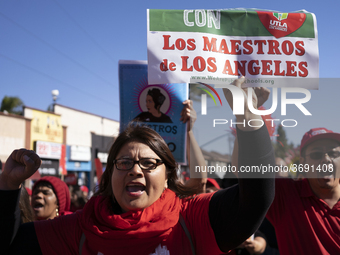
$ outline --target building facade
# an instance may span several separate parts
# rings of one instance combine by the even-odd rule
[[[65,131],[65,143],[67,148],[66,153],[66,167],[67,173],[66,177],[75,184],[75,182],[79,185],[87,185],[91,191],[98,183],[97,175],[101,174],[96,168],[95,160],[100,161],[102,166],[102,172],[105,168],[106,164],[107,154],[115,138],[119,132],[119,122],[111,119],[78,110],[58,104],[54,104],[54,113],[61,115],[61,124],[66,127]]]
[[[30,136],[31,120],[19,115],[0,112],[0,158],[1,162],[5,163],[7,159],[14,149],[25,148],[30,149]]]

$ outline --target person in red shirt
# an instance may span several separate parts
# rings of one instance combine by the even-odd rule
[[[301,180],[295,181],[291,179],[276,179],[275,198],[268,212],[267,217],[274,227],[276,232],[279,249],[281,255],[308,254],[318,255],[331,254],[340,254],[340,186],[339,181],[340,157],[340,134],[324,128],[314,128],[307,132],[302,139],[300,149],[301,158],[300,159],[301,166],[305,168],[309,167],[309,172],[305,171],[305,178]]]
[[[340,134],[322,127],[323,128],[314,128],[305,133],[301,141],[300,150],[300,162],[296,166],[298,175],[302,173],[304,177],[298,180],[294,180],[289,178],[276,178],[275,183],[275,198],[266,216],[275,229],[278,246],[280,255],[289,255],[314,254],[312,255],[340,254],[340,170]],[[239,154],[238,149],[239,142],[236,138],[232,158],[233,165],[237,166]],[[264,88],[261,102],[265,102],[269,96],[269,90]]]
[[[240,178],[239,184],[225,190],[194,196],[193,192],[180,182],[177,175],[177,164],[167,144],[157,132],[147,126],[131,125],[116,138],[110,150],[106,169],[102,176],[97,192],[92,196],[83,209],[73,214],[57,217],[53,220],[39,221],[19,225],[16,216],[16,201],[21,183],[38,169],[41,162],[37,154],[24,149],[16,150],[9,156],[4,170],[0,177],[0,201],[7,206],[0,207],[0,246],[5,254],[80,254],[84,255],[93,254],[124,254],[155,255],[159,254],[182,255],[192,254],[203,255],[216,255],[234,248],[250,236],[260,225],[274,197],[274,181],[271,174],[266,178]],[[240,144],[240,165],[249,166],[254,163],[274,165],[275,161],[270,138],[266,127],[255,127],[239,125],[236,130]],[[245,115],[238,115],[236,120],[240,123],[262,118],[252,114],[247,107]],[[239,87],[245,81],[244,77],[234,83]],[[227,94],[226,98],[231,106],[231,94]],[[250,157],[250,149],[254,151]],[[243,145],[249,143],[248,147]]]

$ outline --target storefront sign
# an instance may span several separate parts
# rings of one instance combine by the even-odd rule
[[[35,149],[37,154],[42,158],[54,159],[58,159],[59,160],[61,156],[61,144],[57,143],[53,143],[41,141],[36,141],[36,145]]]

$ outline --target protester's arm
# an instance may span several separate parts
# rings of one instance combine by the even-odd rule
[[[238,140],[236,136],[235,139],[234,144],[231,160],[231,165],[236,167],[236,169],[240,169],[238,167],[238,151],[239,147],[238,144]],[[235,175],[238,176],[238,174],[236,171]]]
[[[42,253],[33,222],[29,222],[29,223],[22,224],[19,228],[14,240],[10,246],[8,254],[11,255],[41,255]]]
[[[0,240],[1,254],[12,254],[29,255],[27,254],[37,255],[42,254],[40,248],[35,231],[33,223],[26,223],[20,226],[20,211],[19,207],[20,189],[16,190],[0,190],[0,200],[3,205],[0,209]]]
[[[264,104],[268,99],[270,94],[270,90],[268,88],[260,87],[256,87],[254,88],[253,88],[257,101],[254,102],[254,104],[257,103],[257,107],[255,108],[258,108]],[[238,148],[239,150],[238,144],[238,140],[236,136],[235,138],[234,145],[231,160],[231,165],[236,167],[237,170],[238,168]],[[238,174],[236,171],[235,175],[238,176]]]
[[[20,189],[15,190],[10,190],[0,191],[0,200],[2,205],[0,208],[0,247],[9,247],[9,245],[13,240],[20,225],[20,212],[19,205],[20,193]]]
[[[193,108],[191,100],[187,100],[183,102],[184,106],[181,115],[181,119],[180,119],[183,123],[187,123],[187,144],[186,148],[187,152],[187,156],[189,164],[190,173],[194,172],[195,166],[205,166],[206,164],[203,154],[195,138],[192,128],[196,119],[196,113]],[[199,178],[191,178],[184,184],[188,187],[197,188],[197,193],[205,193],[206,187],[207,177],[206,173],[201,172]]]
[[[0,176],[0,200],[3,205],[0,210],[0,245],[1,249],[4,254],[41,254],[33,223],[28,223],[21,225],[19,204],[21,183],[27,178],[31,176],[40,166],[40,158],[32,151],[22,149],[13,151],[9,158],[7,160],[2,173]]]
[[[209,206],[209,219],[216,238],[217,243],[222,251],[228,251],[236,247],[254,233],[260,225],[274,197],[274,183],[273,174],[265,176],[261,173],[250,174],[239,172],[239,184],[228,189],[218,191],[212,197]],[[247,125],[244,126],[239,124],[237,126],[237,138],[239,143],[238,158],[238,164],[240,168],[268,165],[275,165],[274,154],[269,135],[265,125],[260,128]],[[245,115],[236,115],[237,123],[247,123],[250,119],[255,120],[262,120],[261,116],[252,114],[245,103]],[[230,92],[225,91],[225,96],[232,108],[232,98]],[[240,87],[245,78],[241,78],[236,81],[235,85]],[[252,94],[254,106],[257,106],[257,102],[256,93]]]

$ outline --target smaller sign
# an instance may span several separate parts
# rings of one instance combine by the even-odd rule
[[[42,162],[40,167],[38,170],[41,176],[41,177],[46,176],[58,176],[59,162],[59,160],[46,160],[42,159]]]
[[[105,163],[106,165],[108,157],[108,153],[103,152],[99,152],[98,151],[97,156],[99,159],[101,163]]]
[[[155,130],[165,140],[177,163],[186,164],[186,125],[181,120],[181,113],[183,109],[183,102],[188,99],[188,84],[184,83],[173,83],[149,85],[148,80],[148,66],[147,61],[133,61],[119,60],[119,79],[120,101],[120,131],[122,131],[132,122],[141,122],[145,125]]]
[[[74,145],[70,146],[70,160],[77,161],[90,161],[91,159],[91,151],[90,147],[83,146],[79,146]]]
[[[59,160],[61,156],[61,144],[57,143],[46,142],[42,141],[36,141],[36,152],[38,155],[38,156],[42,158],[57,159]]]

